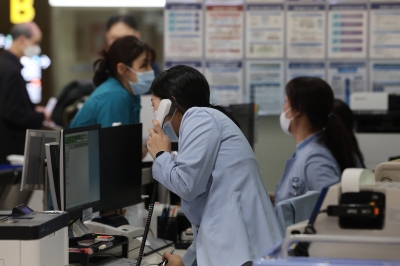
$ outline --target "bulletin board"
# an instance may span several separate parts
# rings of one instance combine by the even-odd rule
[[[259,115],[276,115],[281,113],[285,95],[284,88],[288,81],[299,76],[313,76],[322,78],[330,84],[337,98],[349,102],[351,93],[364,91],[400,93],[400,0],[381,0],[323,1],[301,0],[167,0],[164,17],[164,52],[166,68],[181,64],[192,66],[204,74],[210,85],[212,103],[223,105],[251,102],[256,102],[259,106]]]

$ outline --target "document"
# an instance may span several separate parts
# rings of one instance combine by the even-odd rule
[[[383,58],[381,59],[390,58],[400,58],[400,3],[387,3],[383,4],[371,3],[370,22],[370,58]]]
[[[277,115],[281,113],[283,108],[285,95],[284,86],[284,66],[283,61],[265,61],[247,61],[246,68],[246,88],[248,92],[248,101],[257,103],[259,106],[259,115]]]
[[[288,82],[294,78],[301,76],[319,77],[320,78],[325,80],[325,62],[321,61],[322,62],[289,62],[287,66],[287,73],[286,77],[287,81]]]
[[[202,73],[203,73],[203,69],[202,62],[200,61],[166,61],[165,64],[165,69],[168,69],[175,66],[180,65],[184,65],[189,66],[197,70]]]
[[[374,61],[376,62],[371,62],[371,70],[370,74],[371,84],[371,90],[374,92],[382,92],[395,93],[400,94],[400,61],[394,62]]]
[[[206,42],[205,46],[206,52],[206,58],[211,59],[215,58],[232,59],[241,59],[243,55],[243,27],[244,21],[243,16],[243,5],[229,6],[231,5],[211,5],[207,6],[206,15]]]
[[[203,36],[203,19],[202,4],[182,4],[172,3],[170,4],[166,4],[164,19],[165,23],[165,57],[167,58],[172,57],[183,58],[201,58],[203,54],[202,40]]]
[[[368,91],[367,80],[367,66],[366,62],[330,62],[328,69],[328,82],[331,86],[334,92],[335,97],[344,101],[348,104],[350,104],[350,97],[351,93],[356,92],[361,92]]]
[[[284,54],[284,8],[283,4],[268,5],[262,4],[248,4],[246,12],[246,58],[283,58]]]
[[[286,33],[287,51],[287,57],[291,59],[304,58],[319,58],[321,59],[325,57],[325,22],[326,18],[325,5],[289,5],[287,15],[287,29]]]
[[[228,106],[231,104],[238,104],[243,102],[243,69],[241,61],[234,61],[228,62],[222,61],[220,62],[206,62],[205,74],[206,78],[209,83],[211,92],[211,103],[220,105],[224,106]]]
[[[328,58],[366,58],[367,54],[367,4],[344,4],[342,5],[329,5],[329,12],[328,35]]]

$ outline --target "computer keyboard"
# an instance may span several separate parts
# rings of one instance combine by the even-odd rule
[[[96,265],[107,266],[136,266],[137,261],[133,259],[123,258],[112,258],[104,262]],[[143,266],[149,266],[151,265],[146,262],[142,261],[140,265]]]

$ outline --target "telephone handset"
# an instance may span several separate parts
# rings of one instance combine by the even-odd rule
[[[162,99],[164,100],[161,100],[155,115],[155,119],[157,120],[161,128],[163,125],[163,123],[166,116],[170,113],[172,104],[171,100],[167,99]]]

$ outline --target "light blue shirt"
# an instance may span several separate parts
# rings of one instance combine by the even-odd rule
[[[110,127],[115,122],[119,122],[123,124],[134,124],[140,122],[140,111],[141,107],[140,100],[140,96],[133,96],[124,88],[118,80],[110,77],[96,89],[75,116],[70,126],[72,128],[91,125],[99,124],[103,127]]]
[[[297,145],[297,151],[294,153],[293,157],[287,160],[283,175],[275,191],[275,203],[304,194],[308,191],[317,191],[321,192],[322,188],[335,183],[339,182],[341,174],[340,168],[330,150],[320,141],[321,133],[319,132],[312,135]]]
[[[182,210],[193,225],[195,241],[183,258],[185,266],[198,264],[210,266],[233,265],[240,265],[253,259],[282,239],[280,228],[274,211],[262,180],[257,160],[248,142],[240,130],[229,118],[219,111],[211,108],[201,108],[195,107],[186,111],[182,120],[179,133],[179,154],[175,161],[170,153],[165,153],[158,157],[153,164],[153,177],[170,190],[182,198]]]

